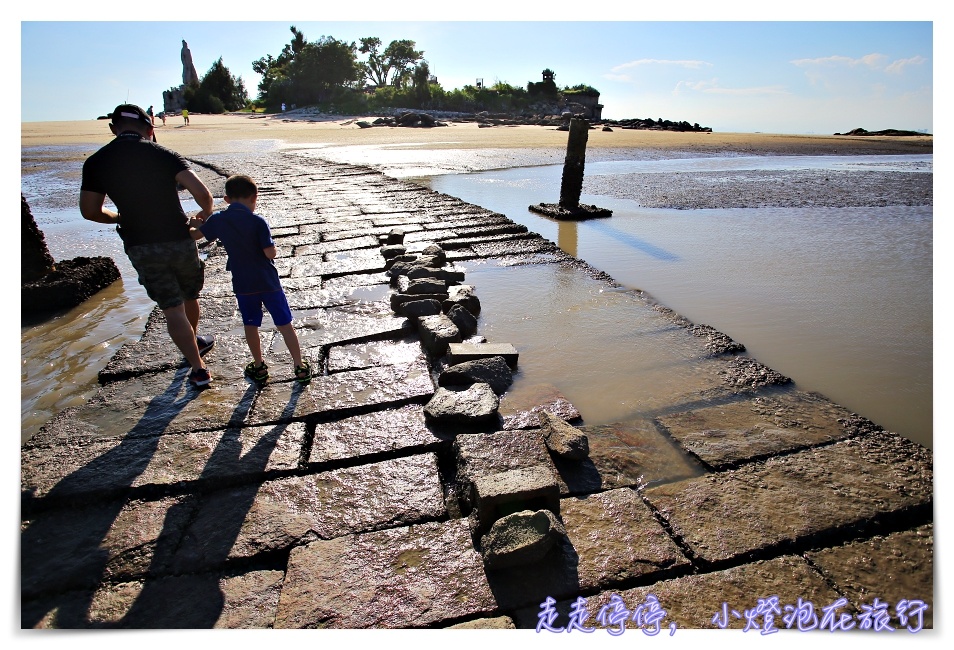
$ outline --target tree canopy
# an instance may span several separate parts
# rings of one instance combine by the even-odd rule
[[[237,110],[246,106],[248,102],[248,96],[242,79],[232,75],[220,57],[212,66],[202,79],[197,88],[187,88],[186,93],[186,98],[189,109],[195,112],[218,113]]]
[[[415,50],[416,45],[414,41],[405,39],[392,41],[383,52],[379,51],[382,43],[380,39],[376,37],[360,38],[361,45],[357,51],[367,55],[367,59],[362,65],[367,79],[373,84],[379,86],[388,85],[389,76],[393,85],[403,87],[411,76],[413,69],[423,58],[423,51]]]

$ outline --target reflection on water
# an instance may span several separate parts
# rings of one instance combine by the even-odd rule
[[[613,210],[612,218],[580,222],[558,222],[529,211],[527,205],[549,200],[560,182],[560,166],[441,176],[418,180],[432,188],[501,213],[556,243],[567,252],[606,272],[626,287],[641,289],[692,321],[710,325],[744,344],[753,357],[795,380],[799,388],[820,393],[887,428],[931,447],[933,434],[932,394],[932,207],[673,210],[644,208],[631,201],[584,194],[580,201]],[[593,348],[584,362],[614,373],[617,383],[629,382],[627,373],[614,357],[616,348]],[[585,346],[590,323],[578,323],[580,330],[567,346]],[[532,333],[509,330],[501,333],[505,341]],[[613,387],[598,385],[603,399],[613,401]],[[873,164],[852,159],[838,164]]]

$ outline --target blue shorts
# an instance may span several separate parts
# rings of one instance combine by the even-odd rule
[[[237,301],[244,325],[257,327],[261,327],[263,316],[263,305],[268,311],[273,321],[276,326],[284,326],[292,321],[292,315],[284,291],[278,291],[249,294],[236,294]]]

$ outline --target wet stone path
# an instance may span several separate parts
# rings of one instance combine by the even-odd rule
[[[448,360],[441,316],[406,316],[388,272],[381,239],[400,227],[408,254],[440,245],[451,275],[466,261],[491,260],[533,278],[533,270],[559,268],[579,285],[614,286],[614,282],[499,214],[373,171],[284,153],[243,160],[209,160],[221,172],[247,171],[251,161],[260,187],[259,211],[268,217],[279,249],[278,266],[304,351],[319,372],[308,387],[293,381],[290,355],[272,329],[261,334],[272,379],[260,387],[242,377],[248,355],[221,248],[208,245],[200,331],[216,335],[216,345],[206,358],[215,381],[209,390],[190,389],[183,361],[168,340],[161,313],[154,312],[140,341],[123,346],[100,373],[101,390],[87,404],[61,412],[21,448],[21,626],[28,628],[368,628],[566,627],[572,620],[588,628],[651,627],[654,602],[665,612],[661,627],[810,626],[804,603],[811,602],[820,625],[930,627],[933,619],[933,479],[931,452],[816,395],[805,393],[739,350],[739,345],[709,327],[694,325],[638,292],[612,292],[611,308],[630,310],[635,343],[646,348],[643,372],[654,380],[643,419],[586,427],[572,403],[543,387],[534,402],[513,403],[505,393],[494,416],[473,422],[445,422],[425,414]],[[499,515],[542,508],[552,511],[566,530],[542,557],[502,567],[486,565],[481,536]],[[546,446],[538,411],[552,411],[587,435],[586,459],[563,458]],[[530,476],[536,485],[514,485],[510,501],[485,493],[503,477]],[[223,178],[203,169],[217,197]],[[556,616],[540,618],[546,600]]]

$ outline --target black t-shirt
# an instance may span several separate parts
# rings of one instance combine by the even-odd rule
[[[179,199],[175,176],[190,168],[182,156],[135,133],[128,132],[121,134],[88,158],[84,164],[81,189],[107,195],[116,206],[120,216],[120,231],[126,246],[190,239],[188,221]]]

